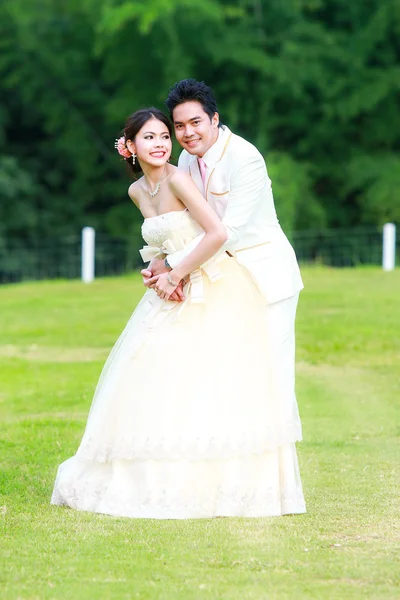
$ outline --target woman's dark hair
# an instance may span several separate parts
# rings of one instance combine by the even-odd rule
[[[169,94],[165,102],[170,114],[172,121],[173,119],[173,110],[178,105],[190,101],[196,101],[200,103],[204,110],[211,120],[214,115],[218,110],[216,101],[213,90],[202,81],[198,81],[193,78],[188,78],[175,83],[170,89]]]
[[[165,124],[168,129],[170,135],[172,138],[172,128],[171,123],[167,116],[160,110],[154,107],[141,109],[129,116],[122,132],[126,141],[129,140],[133,141],[138,133],[147,121],[154,118]],[[142,170],[139,162],[136,157],[135,165],[133,162],[132,156],[126,159],[126,163],[129,165],[130,169],[134,173],[140,173]]]

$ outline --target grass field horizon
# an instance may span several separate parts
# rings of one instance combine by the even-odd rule
[[[104,361],[143,292],[139,275],[100,279],[87,286],[78,281],[28,282],[0,287],[0,340],[1,492],[0,505],[3,565],[0,576],[1,600],[121,600],[138,598],[149,600],[261,600],[346,599],[400,600],[399,436],[400,432],[400,269],[387,273],[377,268],[339,269],[304,267],[305,290],[301,293],[297,322],[297,393],[303,425],[304,441],[297,446],[308,513],[277,518],[170,521],[135,520],[78,512],[49,505],[57,465],[75,453],[82,435],[95,385]]]

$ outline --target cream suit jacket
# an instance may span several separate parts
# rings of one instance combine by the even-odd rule
[[[229,251],[248,272],[269,304],[291,297],[304,288],[294,251],[279,224],[275,209],[271,185],[264,159],[258,150],[250,143],[223,126],[220,130],[218,139],[203,157],[207,167],[205,187],[203,184],[196,156],[188,154],[184,149],[180,156],[178,166],[189,173],[199,189],[225,225],[229,237],[220,252]],[[168,260],[172,267],[180,263],[201,239],[202,234],[184,249],[169,255]]]

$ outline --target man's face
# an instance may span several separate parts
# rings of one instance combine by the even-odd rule
[[[180,145],[191,154],[202,157],[218,138],[218,130],[219,116],[216,112],[210,121],[209,115],[204,110],[200,102],[194,101],[188,101],[176,106],[173,111],[173,119],[176,137]]]

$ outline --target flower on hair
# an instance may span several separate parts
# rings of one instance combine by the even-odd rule
[[[118,139],[116,139],[115,143],[115,147],[120,155],[124,157],[126,159],[132,156],[132,154],[127,147],[126,144],[125,136],[123,136]]]

